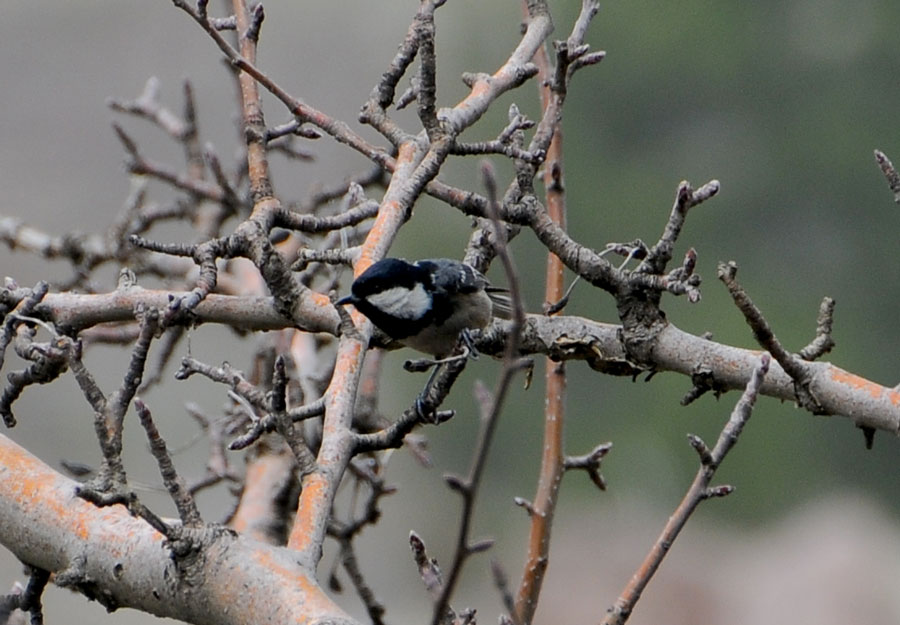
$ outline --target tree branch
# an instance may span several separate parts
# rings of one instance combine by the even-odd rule
[[[680,504],[669,519],[663,531],[642,563],[604,619],[602,625],[624,625],[644,590],[682,529],[697,506],[707,498],[726,496],[734,490],[731,486],[710,487],[711,480],[726,455],[734,445],[750,415],[770,363],[770,356],[764,353],[758,360],[751,379],[721,433],[714,448],[710,451],[699,437],[689,434],[690,441],[700,457],[701,465],[696,476]]]
[[[573,316],[526,315],[520,347],[523,354],[544,354],[556,360],[582,360],[595,370],[614,375],[635,375],[642,370],[627,359],[620,340],[621,326]],[[850,418],[855,424],[900,435],[900,391],[876,383],[824,361],[806,363],[810,373],[810,386],[826,414]],[[656,337],[652,351],[652,365],[656,370],[676,372],[691,378],[699,363],[707,365],[721,390],[744,389],[753,369],[755,351],[723,344],[682,331],[668,322]],[[104,294],[47,293],[34,310],[34,315],[61,328],[81,329],[103,323],[132,321],[134,307],[141,301],[148,307],[165,307],[169,292],[130,287]],[[241,329],[268,330],[292,327],[292,323],[278,312],[271,297],[232,296],[210,294],[194,311],[193,323],[221,323]],[[299,305],[306,313],[295,318],[304,330],[334,334],[338,324],[337,315],[326,296],[310,292],[315,301],[301,300]],[[796,398],[791,378],[775,362],[761,390],[762,395],[793,402]],[[496,321],[475,341],[478,350],[491,356],[502,353],[510,326],[508,322]],[[14,306],[30,293],[30,289],[0,289],[0,304]]]
[[[245,625],[313,619],[347,625],[356,623],[328,598],[315,581],[314,571],[297,565],[295,554],[217,528],[208,528],[203,535],[203,558],[194,559],[190,572],[175,570],[169,551],[160,547],[160,535],[142,520],[132,517],[122,505],[105,508],[100,516],[95,506],[75,496],[77,483],[65,478],[4,436],[0,434],[0,464],[7,473],[0,483],[0,526],[10,529],[2,534],[3,545],[23,561],[56,574],[56,581],[103,603],[110,610],[126,606],[162,617],[168,617],[201,625]],[[252,587],[252,596],[245,593]]]

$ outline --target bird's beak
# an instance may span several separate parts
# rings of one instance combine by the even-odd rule
[[[355,299],[352,295],[348,295],[346,296],[341,298],[335,302],[338,305],[345,305],[350,303],[354,303]]]

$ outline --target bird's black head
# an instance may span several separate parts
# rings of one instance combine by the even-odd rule
[[[386,258],[373,264],[352,283],[350,295],[339,300],[339,304],[352,303],[378,327],[394,339],[402,339],[416,333],[432,319],[431,273],[425,268],[398,258]]]
[[[396,287],[411,289],[415,288],[416,284],[428,284],[430,278],[427,269],[399,258],[385,258],[373,264],[354,281],[351,287],[352,296],[357,299],[371,296]]]

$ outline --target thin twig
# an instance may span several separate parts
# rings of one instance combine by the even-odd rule
[[[833,321],[833,316],[835,305],[835,301],[829,297],[825,297],[822,301],[817,319],[816,337],[805,347],[797,353],[803,360],[810,361],[815,360],[833,349],[835,342],[832,335]]]
[[[876,149],[874,152],[876,160],[887,181],[890,188],[894,195],[894,201],[900,205],[900,175],[888,157],[882,152]]]
[[[447,483],[463,497],[463,504],[455,551],[448,578],[435,604],[432,625],[440,625],[449,604],[449,600],[461,574],[464,562],[471,555],[483,549],[485,543],[470,543],[469,532],[478,490],[497,422],[514,375],[521,368],[522,362],[518,355],[521,330],[524,323],[524,309],[517,274],[505,243],[502,224],[494,217],[492,223],[498,241],[497,254],[503,264],[512,301],[513,319],[504,354],[503,365],[495,393],[491,394],[481,384],[476,385],[476,395],[481,411],[481,427],[468,475],[465,479],[449,477]],[[496,206],[496,183],[493,171],[488,165],[482,165],[482,172],[491,204]]]
[[[201,527],[203,522],[193,497],[184,480],[178,475],[166,445],[154,423],[150,411],[144,402],[139,399],[134,399],[134,405],[140,421],[147,435],[151,451],[158,464],[162,479],[178,511],[182,524],[186,527]]]
[[[689,440],[700,457],[701,465],[690,487],[679,505],[671,516],[660,536],[615,603],[608,611],[602,625],[622,625],[627,621],[642,593],[680,532],[698,505],[707,498],[729,495],[734,488],[727,485],[711,487],[710,483],[717,469],[735,443],[750,415],[764,377],[769,368],[770,356],[763,353],[744,392],[733,410],[730,418],[721,432],[714,448],[710,450],[698,436],[690,435]]]
[[[301,433],[294,428],[293,423],[287,411],[287,380],[284,357],[280,355],[276,358],[273,381],[273,389],[271,395],[271,411],[274,417],[277,431],[285,440],[297,461],[300,478],[316,469],[315,457],[308,447]]]
[[[527,555],[515,602],[515,611],[509,614],[515,623],[530,624],[533,619],[549,559],[551,531],[561,481],[566,468],[564,444],[565,402],[567,383],[565,363],[547,360],[545,378],[544,442],[538,483],[533,502],[529,503],[530,529]],[[534,58],[538,71],[543,118],[528,151],[546,157],[543,173],[548,221],[560,231],[565,233],[567,225],[561,125],[562,107],[574,68],[566,68],[577,56],[567,57],[565,50],[580,49],[579,57],[589,48],[583,43],[588,26],[599,9],[597,0],[583,0],[581,10],[564,49],[559,47],[558,62],[554,72],[545,46],[541,46]],[[576,276],[569,290],[565,290],[563,261],[556,255],[550,252],[547,257],[544,309],[550,314],[558,312],[565,306],[571,291],[580,276]],[[598,465],[588,470],[598,484],[603,484]],[[526,13],[530,7],[523,3]]]
[[[804,408],[815,414],[823,414],[824,410],[816,397],[810,389],[811,381],[809,365],[795,355],[787,351],[778,340],[765,317],[736,279],[737,265],[733,262],[719,264],[718,273],[720,279],[727,287],[736,305],[743,314],[758,343],[772,355],[794,382],[798,403]]]

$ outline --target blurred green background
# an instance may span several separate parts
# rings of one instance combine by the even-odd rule
[[[578,73],[570,90],[563,124],[569,225],[578,240],[600,250],[610,241],[656,240],[664,227],[679,180],[721,182],[721,193],[691,212],[675,257],[694,246],[705,283],[700,304],[666,296],[662,305],[676,326],[733,345],[754,347],[749,330],[714,274],[718,260],[736,260],[740,279],[788,348],[798,350],[813,337],[818,304],[826,294],[837,300],[833,363],[889,387],[900,381],[896,312],[900,306],[900,266],[896,259],[900,212],[871,154],[878,147],[900,164],[900,4],[886,0],[719,2],[604,2],[586,40],[609,55],[600,65]],[[106,98],[135,98],[150,75],[160,77],[164,102],[180,112],[182,79],[194,83],[202,136],[227,164],[237,145],[233,86],[212,42],[168,1],[6,1],[0,11],[0,186],[3,190],[1,212],[55,233],[101,230],[120,209],[129,189],[122,151],[110,128]],[[734,496],[702,506],[631,621],[646,622],[654,600],[666,606],[665,584],[728,569],[725,545],[749,550],[737,559],[771,549],[760,577],[796,567],[851,536],[873,539],[851,553],[896,553],[900,508],[900,441],[881,432],[868,452],[861,433],[845,419],[817,417],[765,397],[716,480],[737,486]],[[594,620],[611,603],[690,482],[698,464],[684,434],[695,432],[712,444],[738,395],[678,405],[690,380],[660,373],[649,382],[606,378],[571,364],[567,448],[575,455],[609,439],[615,444],[603,467],[610,489],[601,495],[582,474],[569,476],[564,484],[554,553],[572,553],[572,561],[553,555],[546,603],[562,594]],[[407,30],[416,2],[356,2],[269,2],[258,63],[289,92],[358,128],[356,114]],[[415,528],[442,559],[448,561],[460,503],[442,484],[441,472],[466,472],[478,423],[470,397],[473,380],[494,381],[498,365],[483,359],[468,370],[449,402],[460,414],[441,429],[427,429],[437,468],[420,471],[405,453],[395,454],[388,477],[402,489],[385,503],[386,521],[363,536],[362,553],[395,572],[373,580],[396,622],[419,622],[428,604],[404,551],[407,532]],[[510,499],[533,494],[541,443],[541,375],[531,391],[516,389],[503,416],[478,511],[476,531],[499,540],[494,555],[517,580],[528,520]],[[450,106],[465,94],[461,71],[494,71],[519,39],[521,12],[518,3],[453,0],[437,12],[439,105]],[[28,389],[16,407],[21,425],[7,433],[55,466],[61,458],[97,462],[87,403],[72,400],[76,384],[67,378],[45,389]],[[471,221],[447,207],[426,199],[396,242],[395,255],[461,257]],[[318,160],[309,164],[273,159],[276,191],[285,201],[304,197],[316,183],[332,183],[366,168],[364,159],[324,139],[310,145]],[[183,440],[194,432],[181,406],[192,399],[213,412],[225,402],[223,390],[194,379],[157,389],[146,397],[165,435]],[[244,367],[253,342],[237,343],[225,329],[208,327],[191,333],[193,356]],[[541,311],[545,255],[527,231],[512,246],[531,312]],[[402,351],[388,357],[382,409],[389,416],[408,406],[424,380],[401,371]],[[536,117],[539,111],[533,84],[504,97],[464,139],[492,139],[504,125],[509,103]],[[68,277],[66,267],[2,249],[0,269],[23,284]],[[179,166],[182,156],[170,142],[141,120],[119,118],[149,157]],[[477,594],[484,619],[499,610],[483,558],[472,562],[458,604]],[[566,312],[612,322],[617,318],[610,298],[581,284]],[[87,356],[105,390],[114,390],[128,356],[117,350],[99,348]],[[158,482],[138,428],[129,430],[130,474],[137,481]],[[867,623],[900,620],[896,592],[871,590]],[[478,189],[477,159],[453,159],[441,176],[462,187]],[[567,565],[577,570],[616,569],[610,580],[595,580],[572,602]],[[581,3],[553,2],[557,38],[565,38]],[[203,469],[202,445],[178,456],[186,475]],[[87,618],[106,619],[97,607],[55,591],[64,608],[93,610]],[[791,518],[820,539],[810,546],[791,538]],[[202,500],[213,520],[228,507],[223,494]],[[267,122],[286,121],[282,107],[267,97]],[[20,576],[10,556],[0,587]],[[798,553],[775,566],[782,551],[777,535]],[[153,183],[150,197],[165,200],[172,192]],[[149,494],[151,504],[171,514],[165,497]],[[813,623],[798,592],[790,604]],[[577,560],[595,549],[606,565]],[[729,620],[749,623],[754,612],[748,607]],[[190,234],[170,230],[159,236],[181,241]],[[498,171],[509,179],[510,165],[494,158]],[[627,544],[620,570],[611,555]],[[558,622],[548,607],[538,614],[547,623]],[[397,117],[415,129],[413,111]],[[813,593],[810,606],[826,601]]]

